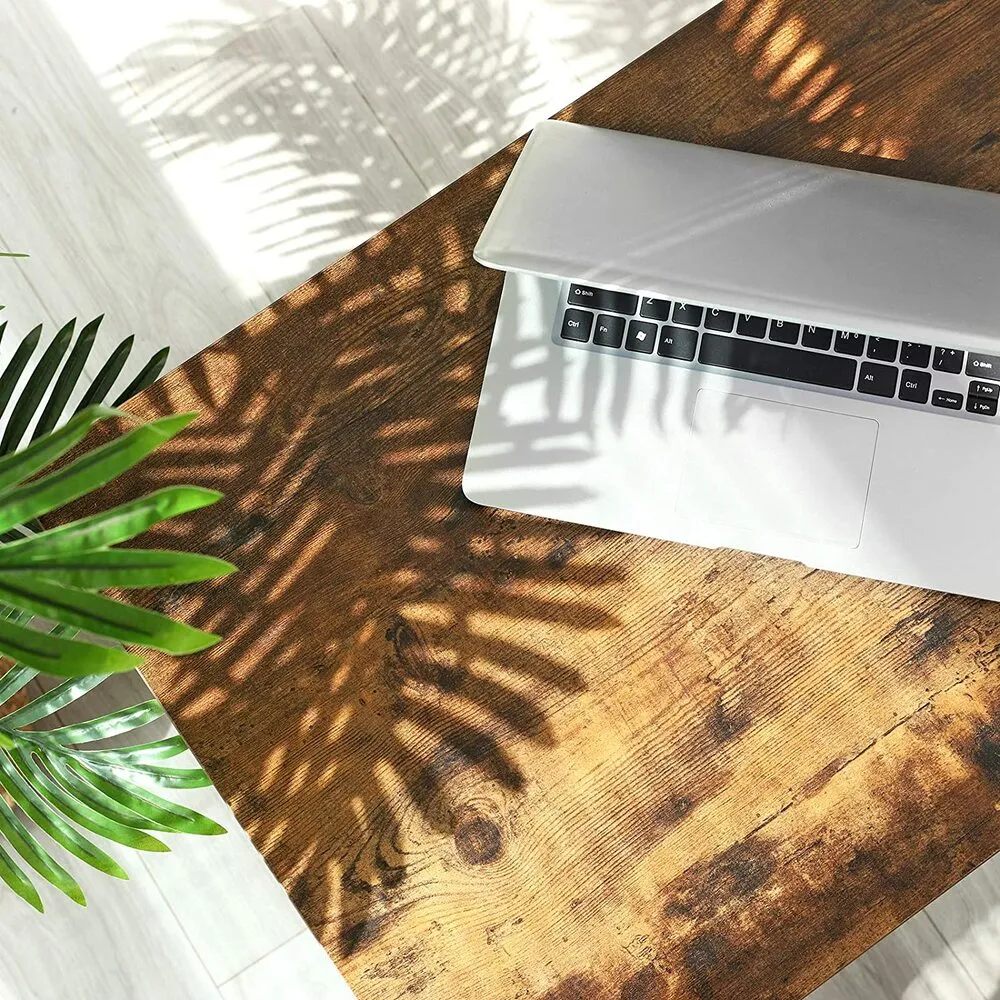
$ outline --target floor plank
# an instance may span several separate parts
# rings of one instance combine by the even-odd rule
[[[431,0],[416,0],[406,4],[332,4],[306,8],[311,19],[353,78],[382,124],[402,149],[429,192],[442,187],[579,94],[579,81],[551,51],[546,39],[535,32],[529,5],[501,0],[459,0],[450,4]]]
[[[982,994],[992,1000],[1000,999],[1000,875],[1000,856],[996,856],[928,906],[926,911],[931,921],[945,939]]]
[[[9,245],[32,254],[27,262],[2,262],[6,281],[16,272],[34,291],[38,302],[26,304],[62,322],[75,315],[90,317],[106,312],[105,337],[118,339],[134,331],[148,354],[167,341],[174,347],[174,363],[244,319],[266,296],[242,294],[189,224],[186,210],[179,202],[45,5],[0,0],[0,36],[5,40],[0,82],[5,98],[0,107],[0,125],[7,140],[0,145],[0,236]],[[8,309],[26,309],[6,292]],[[127,378],[142,364],[138,350]],[[92,374],[99,362],[95,356],[87,368]]]
[[[0,951],[0,1000],[146,1000],[219,1000],[218,988],[148,872],[132,853],[101,843],[131,875],[128,882],[106,877],[63,853],[58,858],[82,886],[89,902],[85,910],[36,878],[47,911],[40,915],[6,889],[0,895],[0,922],[4,930],[3,947]]]
[[[153,162],[161,165],[178,197],[194,209],[203,236],[229,273],[249,274],[274,299],[418,204],[427,194],[394,138],[387,132],[303,10],[292,7],[258,24],[212,25],[204,42],[188,43],[178,55],[180,33],[130,55],[118,68],[133,94],[113,96],[135,129],[146,130],[143,145]]]
[[[809,996],[809,1000],[983,1000],[984,996],[924,911],[912,918]]]
[[[309,933],[302,933],[222,986],[221,993],[223,1000],[272,1000],[279,997],[296,998],[303,1000],[353,1000],[354,996],[349,987],[314,937]]]

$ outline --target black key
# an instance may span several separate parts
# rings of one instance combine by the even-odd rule
[[[678,302],[674,305],[673,314],[673,323],[691,326],[699,326],[702,320],[704,311],[703,307]]]
[[[801,324],[772,319],[770,322],[770,329],[769,338],[774,341],[786,344],[796,344],[798,340]]]
[[[931,373],[909,370],[904,370],[902,374],[899,395],[900,400],[924,404],[927,402],[930,390],[931,380]]]
[[[726,333],[732,332],[735,321],[735,313],[730,311],[723,310],[716,308],[709,308],[706,313],[704,325],[709,330]]]
[[[963,401],[962,394],[954,392],[942,390],[935,390],[932,397],[932,405],[952,409],[961,409]]]
[[[964,351],[941,348],[936,348],[934,353],[933,366],[934,370],[951,373],[961,373],[964,356]],[[993,374],[997,369],[986,369],[982,374]],[[981,374],[977,371],[970,371],[970,375]],[[1000,359],[991,359],[999,363]],[[970,355],[970,368],[972,363]]]
[[[977,381],[970,382],[968,393],[970,397],[989,398],[995,399],[1000,398],[1000,385],[993,383]]]
[[[652,354],[656,342],[657,324],[633,320],[629,322],[628,334],[625,345],[627,350],[648,354]]]
[[[988,399],[969,396],[967,402],[966,408],[969,413],[979,414],[993,416],[997,416],[998,403],[997,399]]]
[[[664,326],[661,331],[657,353],[661,356],[689,361],[694,359],[698,336],[697,331],[671,326]]]
[[[829,350],[832,342],[833,329],[808,325],[803,328],[802,337],[802,346],[820,350]]]
[[[751,337],[761,339],[765,337],[768,321],[765,317],[744,313],[740,313],[738,317],[737,328],[737,333],[742,336]]]
[[[663,322],[669,320],[670,316],[671,302],[667,300],[643,297],[641,303],[640,314],[642,318]]]
[[[705,365],[840,389],[853,390],[857,364],[853,359],[815,353],[769,344],[723,337],[706,332],[703,336],[698,362]]]
[[[838,353],[859,357],[863,355],[865,343],[865,335],[843,330],[837,332],[834,344],[834,350]]]
[[[596,310],[605,311],[630,315],[634,315],[638,307],[638,296],[632,294],[579,285],[571,285],[568,301],[570,305],[583,306]]]
[[[593,343],[598,346],[620,348],[623,340],[625,327],[625,320],[622,316],[600,315],[597,319]]]
[[[898,374],[898,370],[894,367],[864,361],[861,365],[857,388],[859,392],[891,398],[895,395]]]
[[[573,309],[567,309],[565,313],[561,333],[563,339],[582,342],[588,342],[594,318],[591,313]]]
[[[970,353],[966,369],[966,375],[994,378],[1000,378],[1000,357],[980,354]],[[956,369],[947,369],[951,370],[960,371],[960,367]],[[962,352],[951,352],[960,354]]]
[[[885,338],[872,336],[868,342],[867,357],[873,360],[892,363],[896,361],[897,352],[899,345],[898,341]]]
[[[903,342],[900,357],[900,364],[921,368],[926,368],[930,363],[931,349],[930,345],[911,342]]]

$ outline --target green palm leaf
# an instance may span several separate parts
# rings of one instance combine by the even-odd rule
[[[36,520],[112,481],[185,428],[195,415],[184,413],[136,426],[91,451],[81,453],[82,440],[96,423],[125,415],[103,404],[125,366],[133,340],[123,341],[84,392],[73,416],[59,427],[97,337],[99,318],[77,332],[74,321],[65,325],[48,345],[15,394],[41,342],[41,327],[25,336],[0,374],[0,417],[10,411],[0,439],[0,655],[12,664],[0,678],[0,710],[46,673],[66,679],[0,716],[0,880],[35,908],[44,909],[32,872],[78,903],[86,903],[81,886],[55,857],[60,850],[113,877],[128,878],[122,866],[94,838],[139,850],[166,851],[160,833],[218,834],[224,832],[216,822],[162,796],[161,792],[203,787],[210,782],[202,768],[164,764],[188,748],[179,735],[151,741],[134,740],[132,734],[164,714],[157,701],[124,707],[96,718],[65,724],[57,717],[98,686],[108,674],[140,665],[144,648],[181,655],[205,649],[219,637],[120,599],[121,590],[210,580],[234,571],[231,564],[203,554],[117,547],[156,524],[216,502],[221,494],[191,486],[172,486],[72,523],[45,528]],[[115,406],[153,381],[165,365],[166,352],[158,352],[115,399]],[[114,743],[131,740],[134,746],[103,746],[110,737]]]
[[[39,911],[43,908],[41,897],[16,858],[73,900],[85,905],[84,893],[75,879],[57,862],[43,841],[51,842],[102,873],[126,880],[128,876],[122,865],[89,837],[94,834],[122,845],[145,851],[167,851],[166,846],[148,831],[210,835],[225,832],[218,824],[197,812],[162,798],[148,788],[183,789],[207,786],[209,779],[200,767],[165,767],[159,763],[188,749],[180,735],[131,746],[91,749],[92,742],[131,733],[164,715],[156,700],[130,706],[84,722],[52,726],[58,713],[102,684],[104,675],[68,679],[0,718],[0,730],[6,745],[0,752],[0,788],[8,798],[0,797],[0,837],[11,849],[9,853],[0,845],[0,879]],[[0,692],[17,693],[34,674],[15,665],[0,680]]]

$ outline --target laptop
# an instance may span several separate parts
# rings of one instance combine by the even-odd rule
[[[473,502],[544,517],[701,546],[734,548],[798,561],[806,566],[990,599],[1000,599],[1000,416],[1000,197],[993,194],[784,160],[547,120],[530,137],[476,247],[476,260],[506,275],[463,479],[463,491]]]

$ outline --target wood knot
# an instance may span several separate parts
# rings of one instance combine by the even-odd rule
[[[459,855],[466,864],[478,866],[495,862],[503,853],[503,837],[500,829],[493,821],[479,814],[473,814],[461,820],[454,832],[454,840]]]

